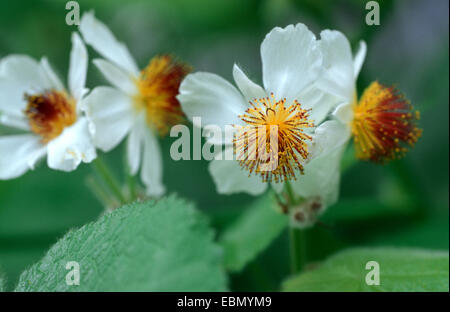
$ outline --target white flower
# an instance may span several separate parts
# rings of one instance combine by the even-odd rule
[[[91,125],[90,129],[93,136],[95,145],[104,151],[109,151],[115,147],[127,136],[127,157],[130,168],[132,174],[136,174],[141,166],[141,178],[147,188],[147,195],[158,196],[164,193],[165,188],[162,182],[162,156],[156,135],[166,135],[171,126],[182,121],[183,115],[178,102],[175,97],[181,80],[187,72],[187,67],[173,61],[170,56],[162,56],[153,58],[147,67],[140,72],[135,61],[124,44],[118,41],[106,26],[95,18],[94,13],[90,12],[83,15],[80,26],[80,30],[86,42],[106,59],[97,59],[93,61],[104,76],[114,87],[96,87],[85,99],[83,105]]]
[[[359,50],[353,59],[350,43],[341,32],[334,30],[325,30],[321,32],[321,48],[324,59],[324,66],[326,69],[325,73],[318,83],[319,87],[323,90],[336,96],[338,104],[332,115],[343,124],[349,126],[353,119],[353,113],[352,106],[356,104],[357,98],[356,81],[365,58],[367,48],[365,42],[361,41],[359,45]],[[350,138],[350,132],[348,127],[340,131],[347,131],[347,138]]]
[[[51,68],[45,57],[39,63],[27,56],[21,55],[11,55],[2,59],[0,63],[0,123],[28,133],[23,134],[9,135],[0,137],[0,179],[10,179],[23,175],[28,169],[33,169],[36,162],[47,154],[47,163],[50,168],[64,171],[74,171],[81,162],[91,162],[96,156],[95,148],[92,143],[88,128],[88,122],[80,113],[80,102],[86,92],[85,83],[87,68],[87,51],[79,35],[73,32],[68,80],[69,90],[65,89],[62,83]]]
[[[356,56],[352,56],[351,48],[347,39],[341,32],[327,30],[322,32],[322,50],[324,57],[324,64],[327,70],[323,78],[318,84],[320,88],[329,93],[334,94],[339,104],[333,113],[333,117],[341,123],[341,127],[336,127],[336,131],[341,133],[341,137],[349,139],[353,135],[357,157],[363,160],[371,160],[377,162],[384,162],[403,157],[408,149],[404,146],[414,146],[423,131],[416,126],[417,121],[420,117],[419,112],[413,112],[413,107],[395,87],[385,86],[376,81],[371,83],[365,90],[358,101],[356,86],[356,81],[366,55],[366,44],[362,41]]]
[[[233,70],[234,80],[239,90],[222,78],[214,74],[201,72],[188,75],[181,84],[178,98],[186,115],[191,119],[198,116],[202,118],[202,123],[223,126],[262,125],[277,124],[279,131],[279,164],[278,169],[267,174],[257,172],[255,163],[250,161],[222,160],[213,160],[210,164],[209,169],[219,193],[227,194],[242,192],[256,195],[265,191],[269,181],[278,193],[283,187],[282,181],[289,180],[296,195],[304,198],[319,197],[325,206],[334,202],[337,198],[339,182],[339,162],[344,139],[333,133],[338,122],[330,120],[323,122],[336,103],[335,98],[319,89],[317,83],[324,71],[321,44],[303,23],[295,26],[290,25],[285,28],[275,28],[266,36],[261,46],[263,81],[264,88],[250,80],[235,63]],[[226,149],[233,149],[233,141],[222,141]],[[240,144],[238,138],[237,153],[246,148],[245,144]],[[286,130],[285,136],[280,132]]]

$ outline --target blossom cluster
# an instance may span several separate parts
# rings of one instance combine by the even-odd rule
[[[288,204],[292,221],[300,227],[312,224],[320,213],[338,200],[341,158],[352,137],[358,158],[382,163],[404,156],[408,146],[414,146],[422,132],[416,125],[420,115],[396,88],[373,82],[358,99],[356,81],[365,59],[367,47],[362,40],[355,55],[345,34],[335,30],[323,30],[318,38],[302,23],[271,30],[261,43],[262,85],[252,81],[236,63],[232,70],[235,86],[216,74],[205,72],[190,73],[191,68],[169,55],[154,56],[142,70],[138,67],[130,52],[91,11],[82,16],[79,32],[73,32],[67,88],[54,72],[46,58],[37,61],[25,55],[9,55],[0,60],[0,123],[15,129],[19,133],[0,137],[0,179],[12,179],[23,175],[45,156],[49,168],[73,172],[82,162],[90,164],[97,156],[97,149],[108,153],[126,139],[127,161],[131,175],[139,174],[148,196],[157,197],[165,193],[162,159],[158,139],[167,135],[173,126],[200,117],[205,124],[234,128],[234,135],[219,139],[210,139],[210,143],[224,147],[224,152],[238,156],[239,160],[217,157],[209,163],[209,171],[219,193],[228,194],[243,192],[257,196],[271,187],[282,205]],[[88,54],[85,44],[91,46],[101,57],[91,61],[111,86],[85,87],[88,67]],[[276,160],[276,165],[267,170],[268,162],[251,149],[251,143],[261,146],[270,153],[270,161]],[[262,141],[256,130],[262,128],[269,139]],[[276,141],[268,129],[276,128]]]

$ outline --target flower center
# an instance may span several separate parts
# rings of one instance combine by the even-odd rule
[[[246,126],[236,126],[237,130],[234,140],[235,153],[242,168],[246,169],[250,174],[254,172],[262,177],[264,182],[282,182],[287,180],[296,179],[295,168],[303,174],[302,161],[308,158],[308,147],[305,141],[313,139],[303,131],[304,129],[314,127],[313,121],[309,119],[309,110],[302,109],[300,103],[296,100],[290,105],[286,106],[286,99],[276,101],[272,93],[270,97],[252,100],[250,106],[240,118],[245,122]]]
[[[33,95],[24,94],[28,103],[25,111],[31,131],[41,136],[43,143],[47,143],[61,134],[64,129],[65,128],[75,123],[77,117],[75,100],[63,92],[53,90],[49,90],[41,94]]]
[[[145,110],[146,118],[148,125],[162,136],[166,135],[172,126],[180,123],[184,121],[183,113],[180,105],[176,97],[182,80],[190,70],[186,65],[176,62],[168,55],[154,57],[146,68],[142,70],[139,78],[136,82],[138,88],[139,94],[135,99],[136,107],[138,111]]]
[[[358,157],[364,160],[371,160],[377,162],[382,162],[403,157],[407,150],[406,146],[414,146],[423,131],[416,126],[416,124],[420,117],[418,110],[414,112],[411,103],[395,88],[382,85],[375,81],[365,90],[359,102],[359,105],[354,106],[354,119],[352,125],[352,129]]]

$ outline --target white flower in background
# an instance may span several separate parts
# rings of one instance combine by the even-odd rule
[[[94,14],[90,12],[83,15],[80,26],[80,30],[86,42],[106,59],[97,59],[93,61],[104,76],[114,87],[96,87],[86,98],[83,105],[90,123],[95,145],[104,151],[109,151],[115,147],[128,135],[127,146],[127,157],[131,173],[136,174],[141,166],[141,178],[147,189],[147,195],[158,196],[164,193],[165,188],[162,182],[162,159],[157,137],[166,135],[172,126],[183,121],[183,115],[176,96],[181,81],[188,71],[187,67],[174,61],[170,56],[159,56],[152,59],[147,67],[140,72],[135,61],[124,44],[118,41],[106,26],[95,18]]]
[[[321,44],[303,23],[282,28],[275,28],[266,36],[261,46],[261,53],[264,88],[250,80],[236,64],[233,69],[234,80],[239,90],[222,78],[214,74],[201,72],[188,75],[182,83],[178,97],[184,112],[191,119],[200,116],[204,125],[217,125],[224,127],[229,125],[240,126],[278,126],[278,168],[268,172],[259,171],[260,162],[251,159],[235,160],[213,160],[210,164],[209,169],[219,193],[227,194],[242,192],[257,195],[265,191],[269,183],[279,192],[283,187],[283,181],[289,180],[296,195],[302,198],[319,198],[321,209],[337,200],[339,181],[339,163],[346,138],[342,138],[334,132],[339,123],[331,120],[323,122],[336,104],[335,98],[319,89],[317,83],[324,71]],[[240,156],[248,147],[239,135],[232,141],[221,141],[226,148],[225,153],[233,153]]]
[[[418,112],[413,113],[413,107],[396,88],[382,85],[376,81],[371,83],[363,93],[358,103],[356,81],[366,55],[366,44],[361,41],[359,49],[353,59],[350,44],[345,36],[337,31],[326,30],[322,32],[322,49],[324,57],[324,64],[327,69],[323,78],[319,83],[319,87],[325,91],[335,95],[339,104],[332,114],[335,119],[341,122],[340,127],[336,127],[336,131],[340,132],[342,137],[349,139],[353,134],[357,157],[363,160],[371,160],[377,162],[384,162],[404,156],[407,150],[404,145],[414,146],[421,134],[421,130],[416,127],[416,122],[420,117]]]
[[[72,46],[68,79],[69,90],[67,91],[44,57],[39,63],[27,56],[21,55],[11,55],[2,59],[0,63],[0,123],[19,130],[26,134],[7,135],[0,137],[0,179],[10,179],[23,175],[28,169],[33,169],[36,162],[47,154],[47,163],[50,168],[64,171],[72,171],[82,162],[91,162],[96,156],[95,148],[92,143],[88,128],[88,122],[80,113],[80,101],[86,92],[85,85],[88,58],[86,49],[78,34],[74,33],[72,37]]]

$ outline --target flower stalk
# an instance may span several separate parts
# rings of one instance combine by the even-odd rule
[[[131,202],[137,199],[139,195],[138,186],[135,176],[132,172],[127,158],[127,153],[125,149],[123,160],[124,160],[123,165],[124,163],[124,172],[126,181],[127,193],[129,202]]]
[[[126,197],[123,195],[120,184],[114,176],[108,167],[101,158],[102,157],[98,157],[92,162],[92,166],[95,171],[118,201],[121,204],[125,204],[127,201]]]
[[[305,265],[307,260],[306,232],[302,229],[295,228],[294,226],[290,225],[289,228],[289,240],[290,258],[290,262],[291,272],[293,275],[301,272]],[[285,181],[285,189],[288,200],[288,210],[290,210],[297,202],[293,191],[289,181]]]
[[[306,264],[307,256],[306,235],[305,230],[298,229],[290,225],[289,229],[290,251],[290,257],[291,265],[290,263],[291,271],[293,275],[301,272],[305,265]]]

